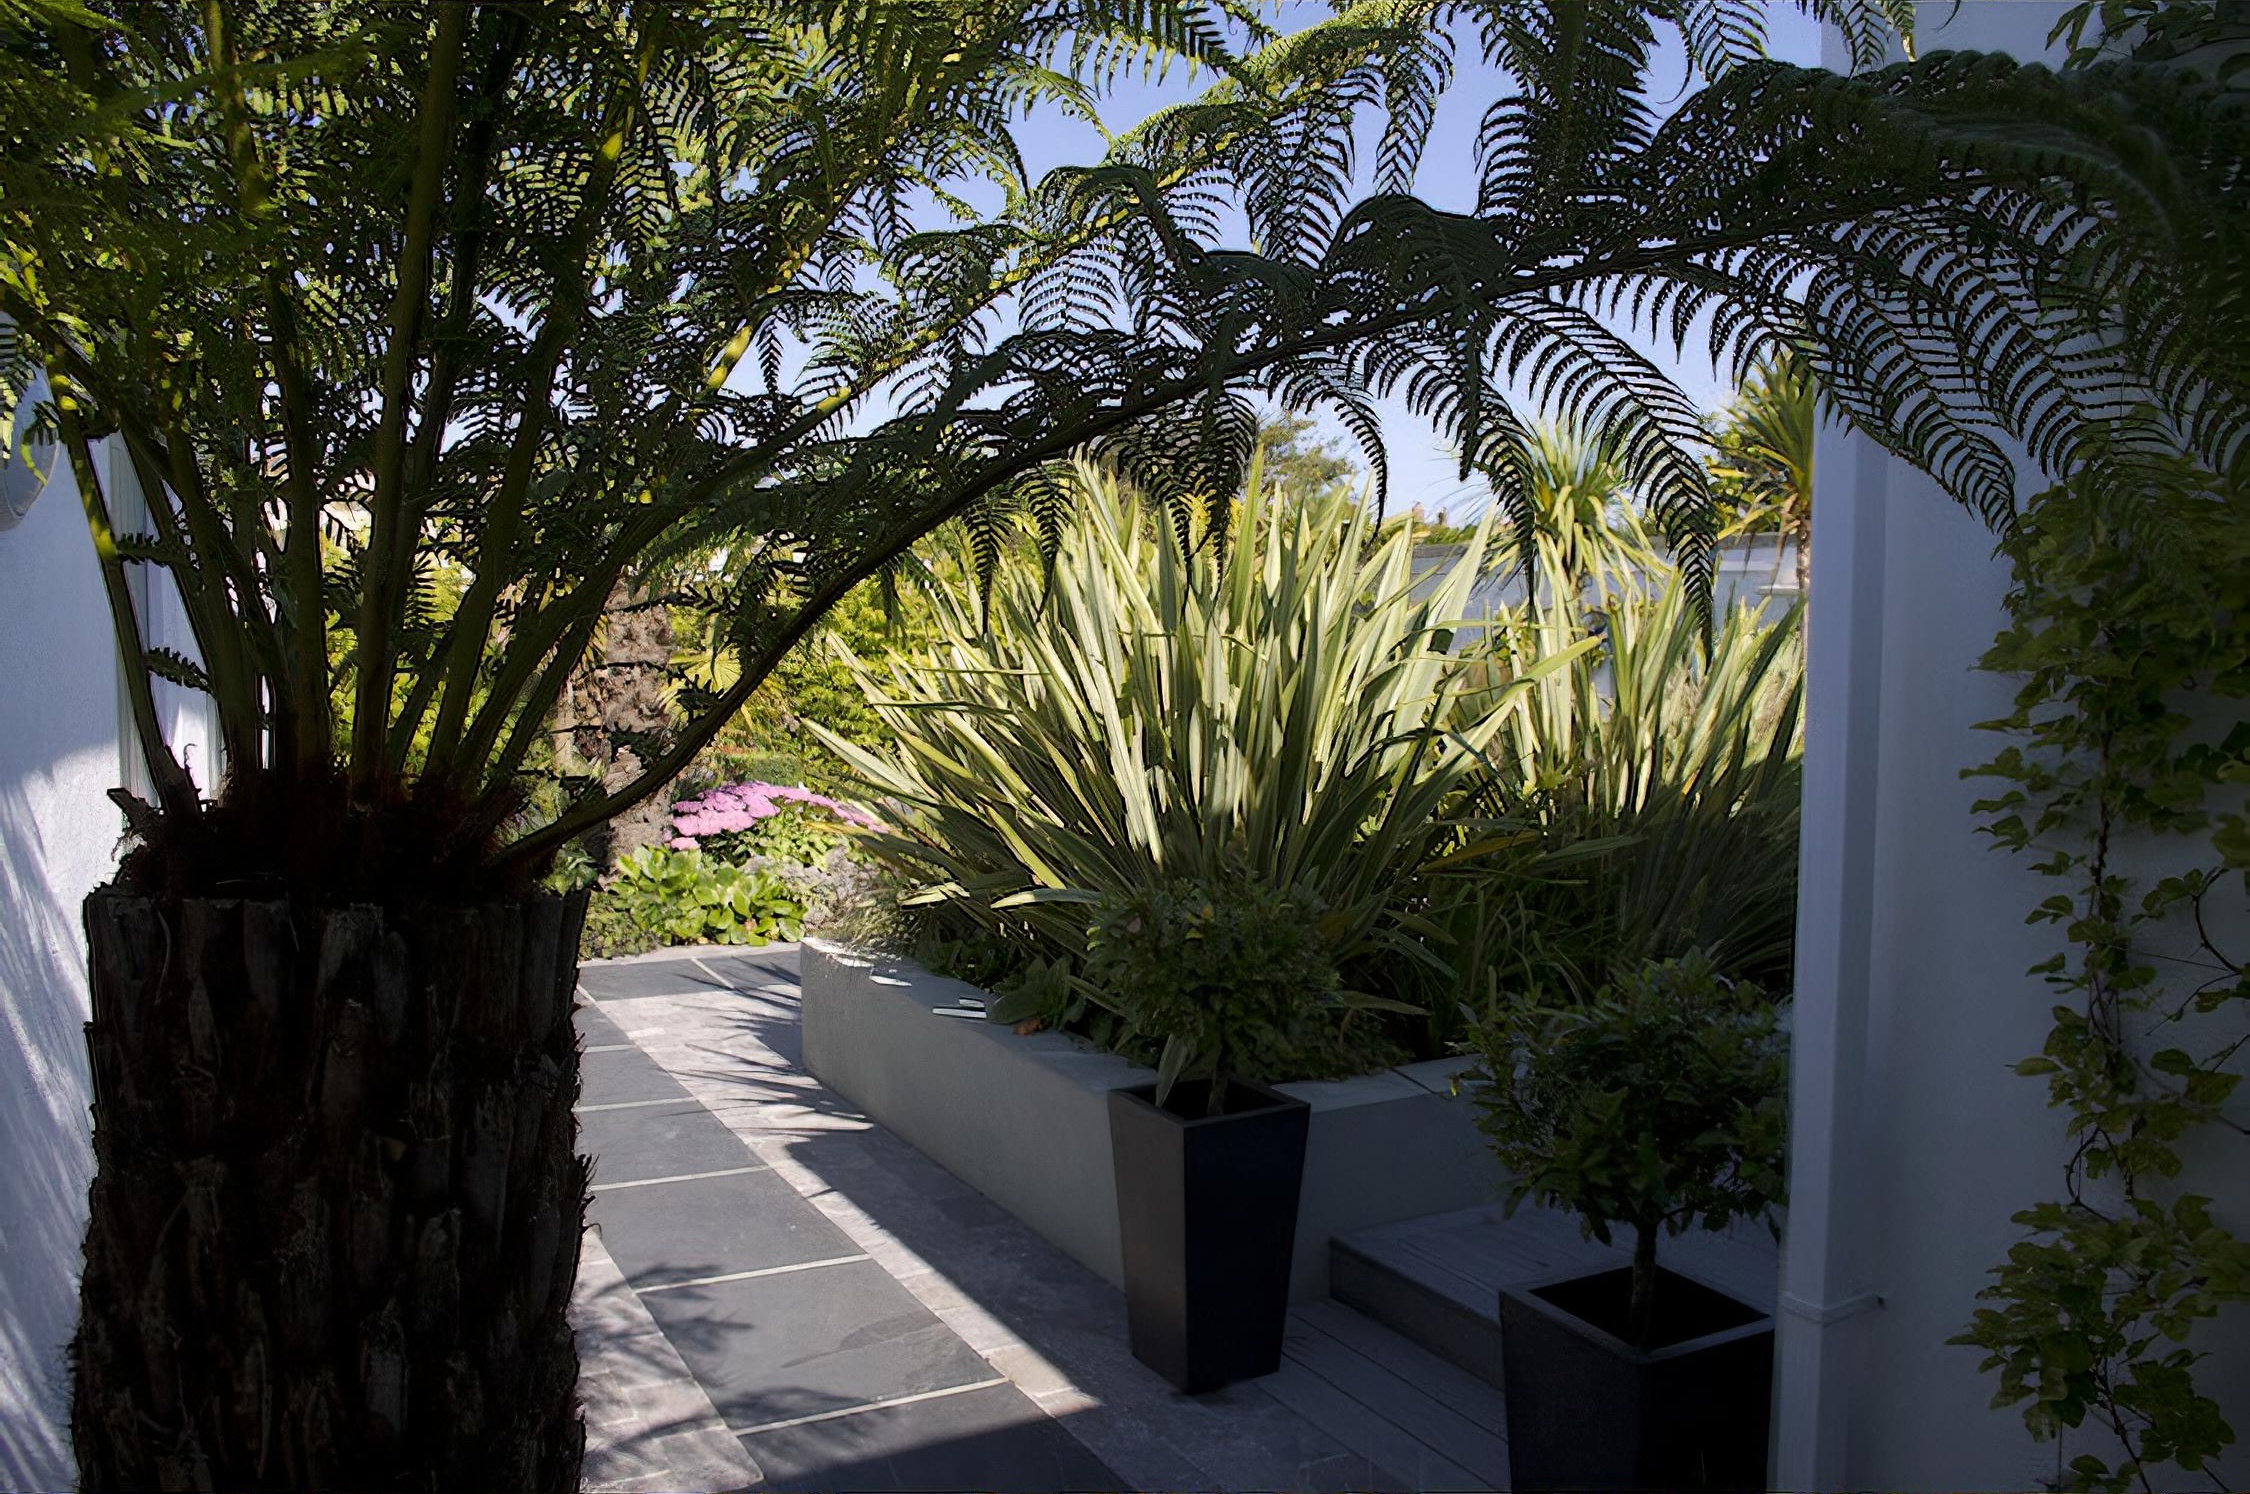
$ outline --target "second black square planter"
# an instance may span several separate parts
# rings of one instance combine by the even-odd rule
[[[1230,1081],[1226,1114],[1205,1116],[1207,1083],[1176,1084],[1165,1109],[1154,1104],[1154,1085],[1110,1091],[1109,1110],[1131,1343],[1134,1355],[1185,1393],[1198,1394],[1278,1370],[1288,1305],[1290,1271],[1310,1113],[1306,1103],[1262,1086]]]
[[[1709,1287],[1659,1267],[1654,1345],[1639,1349],[1620,1338],[1631,1272],[1622,1269],[1502,1290],[1499,1303],[1505,1408],[1514,1489],[1525,1490],[1649,1488],[1715,1490],[1764,1490],[1774,1335],[1772,1318]]]

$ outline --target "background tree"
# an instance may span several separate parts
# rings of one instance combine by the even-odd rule
[[[1713,440],[1718,454],[1710,469],[1721,497],[1727,530],[1738,533],[1775,532],[1794,547],[1794,580],[1799,597],[1808,590],[1814,446],[1818,421],[1818,394],[1810,369],[1802,358],[1786,350],[1758,364],[1718,424]]]
[[[97,1164],[76,1364],[75,1438],[89,1485],[567,1487],[576,1477],[567,1291],[585,1172],[571,1151],[570,916],[520,892],[559,847],[657,793],[836,602],[956,515],[988,569],[1012,506],[1053,536],[1069,502],[1058,464],[1081,453],[1121,468],[1179,516],[1237,485],[1263,407],[1326,411],[1361,439],[1380,483],[1372,400],[1398,394],[1459,446],[1465,478],[1547,407],[1600,431],[1692,572],[1707,574],[1714,531],[1699,414],[1615,319],[1676,343],[1701,326],[1722,366],[1796,347],[1844,414],[1997,522],[2014,501],[2005,436],[2052,469],[2132,463],[2133,442],[2084,444],[2088,428],[2150,400],[2208,461],[2239,459],[2245,365],[2199,312],[2244,260],[2224,211],[2246,143],[2233,95],[2185,70],[2114,61],[2065,74],[1959,54],[1847,78],[1761,60],[1757,11],[1738,0],[1365,0],[1284,37],[1217,0],[714,0],[706,5],[6,0],[0,22],[0,397],[49,378],[40,416],[72,462],[110,600],[134,724],[156,788],[116,891],[92,899]],[[680,691],[673,736],[628,779],[527,816],[525,774],[620,582],[725,543],[736,557],[715,594],[735,683]],[[1030,106],[1086,113],[1104,76],[1157,53],[1214,69],[1210,91],[1116,138],[1101,162],[1027,181],[1008,126]],[[1513,80],[1480,129],[1475,211],[1446,213],[1412,196],[1422,146],[1465,44]],[[215,697],[228,776],[205,803],[163,740],[149,682],[161,676]],[[151,651],[132,606],[132,565],[176,577],[199,656]],[[1872,64],[1901,0],[1809,0]],[[1663,29],[1684,35],[1698,86],[1664,117],[1644,85]],[[95,445],[109,438],[153,528],[120,535]],[[450,612],[421,604],[437,565],[468,577]],[[1355,142],[1376,138],[1366,194]]]
[[[934,628],[929,588],[970,585],[974,578],[958,534],[946,534],[919,545],[903,564],[853,589],[824,616],[819,626],[786,655],[682,777],[698,785],[751,779],[805,785],[830,793],[850,793],[856,785],[840,763],[806,728],[817,725],[861,746],[874,747],[886,732],[858,685],[848,660],[907,657],[927,643]],[[737,665],[728,648],[726,617],[689,608],[683,612],[695,629],[674,654],[683,674],[695,687],[720,691],[735,683]]]
[[[560,785],[580,776],[610,792],[637,778],[646,760],[666,747],[673,723],[672,684],[676,647],[667,587],[622,577],[612,590],[584,661],[565,685],[554,710],[550,736],[556,748],[555,780]],[[597,865],[666,838],[667,806],[657,797],[635,805],[598,830],[607,841]]]
[[[1583,596],[1587,581],[1620,565],[1652,558],[1631,488],[1624,454],[1606,433],[1583,431],[1561,421],[1544,421],[1494,445],[1488,456],[1488,474],[1496,489],[1511,494],[1516,515],[1516,545],[1527,579],[1536,585],[1541,571],[1557,597]]]
[[[1286,411],[1259,423],[1255,445],[1266,477],[1276,490],[1308,496],[1320,496],[1355,487],[1363,478],[1362,468],[1318,430],[1317,422],[1309,416]]]

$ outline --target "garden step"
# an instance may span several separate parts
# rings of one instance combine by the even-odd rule
[[[1587,1272],[1627,1265],[1631,1256],[1623,1241],[1609,1246],[1584,1238],[1573,1215],[1527,1205],[1507,1219],[1495,1204],[1387,1224],[1337,1237],[1331,1244],[1332,1297],[1422,1348],[1497,1388],[1502,1382],[1497,1298],[1501,1289],[1571,1271]],[[1662,1264],[1770,1314],[1776,1307],[1779,1253],[1764,1228],[1753,1225],[1724,1232],[1697,1231],[1662,1243]]]
[[[1256,1382],[1259,1388],[1414,1490],[1505,1489],[1509,1478],[1500,1392],[1359,1312],[1331,1300],[1298,1305],[1290,1314],[1280,1371]]]

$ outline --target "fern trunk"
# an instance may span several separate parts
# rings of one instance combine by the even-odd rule
[[[95,1175],[73,1358],[72,1434],[84,1489],[568,1490],[576,1487],[584,1439],[567,1305],[576,1268],[588,1173],[574,1146],[579,1055],[569,1014],[583,899],[536,898],[459,909],[299,908],[279,902],[149,898],[97,891],[84,910],[91,953]]]
[[[568,768],[597,777],[604,792],[615,792],[639,778],[653,749],[668,746],[677,729],[667,673],[672,661],[675,641],[668,607],[652,600],[649,589],[629,579],[618,582],[605,603],[598,650],[576,669],[558,706],[558,742],[566,747]],[[606,860],[611,863],[645,845],[660,843],[669,836],[669,808],[660,794],[626,810],[601,828]]]

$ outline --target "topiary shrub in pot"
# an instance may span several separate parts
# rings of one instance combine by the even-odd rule
[[[1500,1009],[1474,1029],[1484,1059],[1480,1122],[1512,1177],[1508,1212],[1527,1199],[1576,1212],[1588,1236],[1607,1243],[1621,1226],[1633,1231],[1631,1266],[1504,1289],[1500,1304],[1504,1382],[1513,1482],[1518,1489],[1641,1486],[1764,1488],[1773,1334],[1770,1315],[1657,1264],[1659,1238],[1752,1217],[1772,1225],[1781,1196],[1787,1065],[1774,1002],[1748,982],[1729,982],[1699,953],[1656,963],[1574,1005],[1523,1003]]]
[[[1110,1119],[1133,1353],[1186,1393],[1199,1393],[1278,1369],[1309,1115],[1306,1104],[1246,1077],[1260,1054],[1287,1050],[1293,1027],[1323,1006],[1348,1001],[1318,929],[1322,909],[1302,890],[1277,890],[1244,877],[1170,880],[1154,888],[1103,898],[1091,926],[1085,979],[1093,998],[1114,1009],[1135,1037],[1161,1046],[1157,1083],[1110,1093]]]

